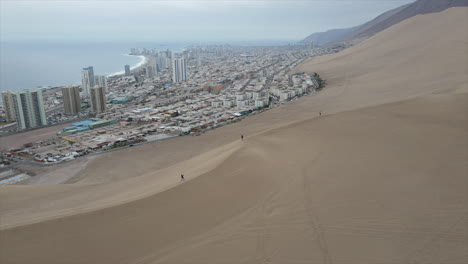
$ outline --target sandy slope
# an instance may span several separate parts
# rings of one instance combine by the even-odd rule
[[[358,29],[343,37],[334,41],[334,43],[339,43],[344,41],[351,42],[356,42],[361,41],[364,39],[405,20],[416,15],[440,12],[452,7],[468,7],[468,0],[419,0],[389,11],[381,15],[359,27]]]
[[[317,71],[328,80],[329,86],[320,93],[198,137],[189,137],[114,153],[93,159],[72,185],[14,186],[0,189],[0,225],[4,228],[32,222],[42,222],[3,230],[0,234],[0,262],[6,263],[467,263],[468,175],[466,162],[468,145],[467,32],[459,24],[467,23],[467,8],[455,8],[439,13],[415,17],[391,28],[342,53],[312,60],[298,70]],[[177,178],[182,170],[191,179],[180,185]],[[113,204],[121,205],[82,214],[76,214]],[[240,132],[250,136],[243,143],[238,140]],[[324,111],[328,116],[316,118],[317,111]],[[67,217],[46,221],[62,215]]]
[[[214,169],[195,179],[156,195],[130,203],[93,212],[3,231],[1,235],[3,262],[8,263],[86,263],[265,263],[269,261],[273,263],[430,263],[465,263],[468,238],[466,225],[468,208],[466,159],[468,146],[467,141],[466,115],[459,114],[468,111],[468,95],[464,94],[435,95],[409,101],[359,110],[306,121],[245,140],[238,149]]]

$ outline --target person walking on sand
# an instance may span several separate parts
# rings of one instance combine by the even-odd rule
[[[319,112],[319,116],[323,115],[322,114],[322,112]]]
[[[184,181],[185,179],[183,174],[181,174],[181,181]]]
[[[243,141],[244,136],[241,134],[241,141]]]

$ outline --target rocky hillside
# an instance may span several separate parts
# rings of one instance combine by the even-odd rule
[[[424,14],[439,12],[452,7],[463,6],[468,6],[468,0],[418,0],[413,3],[401,6],[395,9],[385,12],[374,19],[362,25],[352,28],[332,30],[325,32],[315,33],[305,38],[301,43],[309,43],[313,41],[318,45],[324,46],[331,45],[342,42],[352,43],[359,42],[402,21],[414,16]]]

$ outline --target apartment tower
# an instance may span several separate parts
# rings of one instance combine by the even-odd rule
[[[174,58],[172,61],[173,83],[179,83],[183,81],[187,80],[186,63],[186,62],[185,58]]]
[[[47,125],[46,115],[44,107],[43,96],[41,89],[30,89],[32,90],[27,90],[11,92],[12,99],[15,113],[16,117],[17,125],[18,130],[22,130],[42,126]]]
[[[82,73],[82,86],[84,97],[88,97],[90,92],[90,88],[95,86],[95,80],[94,71],[92,66],[90,66],[86,68],[83,68]]]
[[[62,97],[64,105],[64,110],[65,114],[78,114],[81,110],[81,104],[80,100],[79,87],[75,86],[68,86],[70,87],[66,87],[62,88]]]
[[[91,111],[94,113],[100,113],[105,112],[106,108],[106,102],[105,91],[104,87],[99,86],[95,86],[90,89],[90,95]]]
[[[126,65],[124,66],[125,70],[125,76],[130,76],[131,75],[130,66],[128,65]]]
[[[107,80],[106,76],[100,75],[96,75],[95,78],[95,85],[99,86],[104,87],[106,93],[107,91]]]
[[[2,96],[3,106],[6,113],[6,121],[8,122],[12,122],[16,120],[16,113],[14,107],[12,95],[13,94],[9,91],[4,91],[3,93],[2,91]]]

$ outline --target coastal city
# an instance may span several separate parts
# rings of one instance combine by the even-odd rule
[[[337,52],[336,48],[315,48],[311,45],[301,45],[274,47],[235,47],[227,45],[189,47],[180,53],[164,50],[131,48],[129,55],[144,56],[144,62],[141,66],[132,68],[125,64],[123,73],[109,76],[95,75],[93,66],[82,68],[82,86],[53,87],[48,89],[42,88],[18,91],[2,91],[2,123],[1,130],[4,135],[60,124],[69,124],[62,129],[58,130],[55,137],[40,142],[28,142],[20,146],[2,151],[2,166],[12,167],[23,163],[49,165],[67,161],[86,155],[94,155],[107,151],[187,135],[196,136],[208,130],[238,121],[248,115],[257,113],[320,90],[325,83],[318,74],[290,73],[292,69],[307,58]],[[16,182],[21,179],[9,180],[10,176],[0,180],[0,184],[8,184]]]

